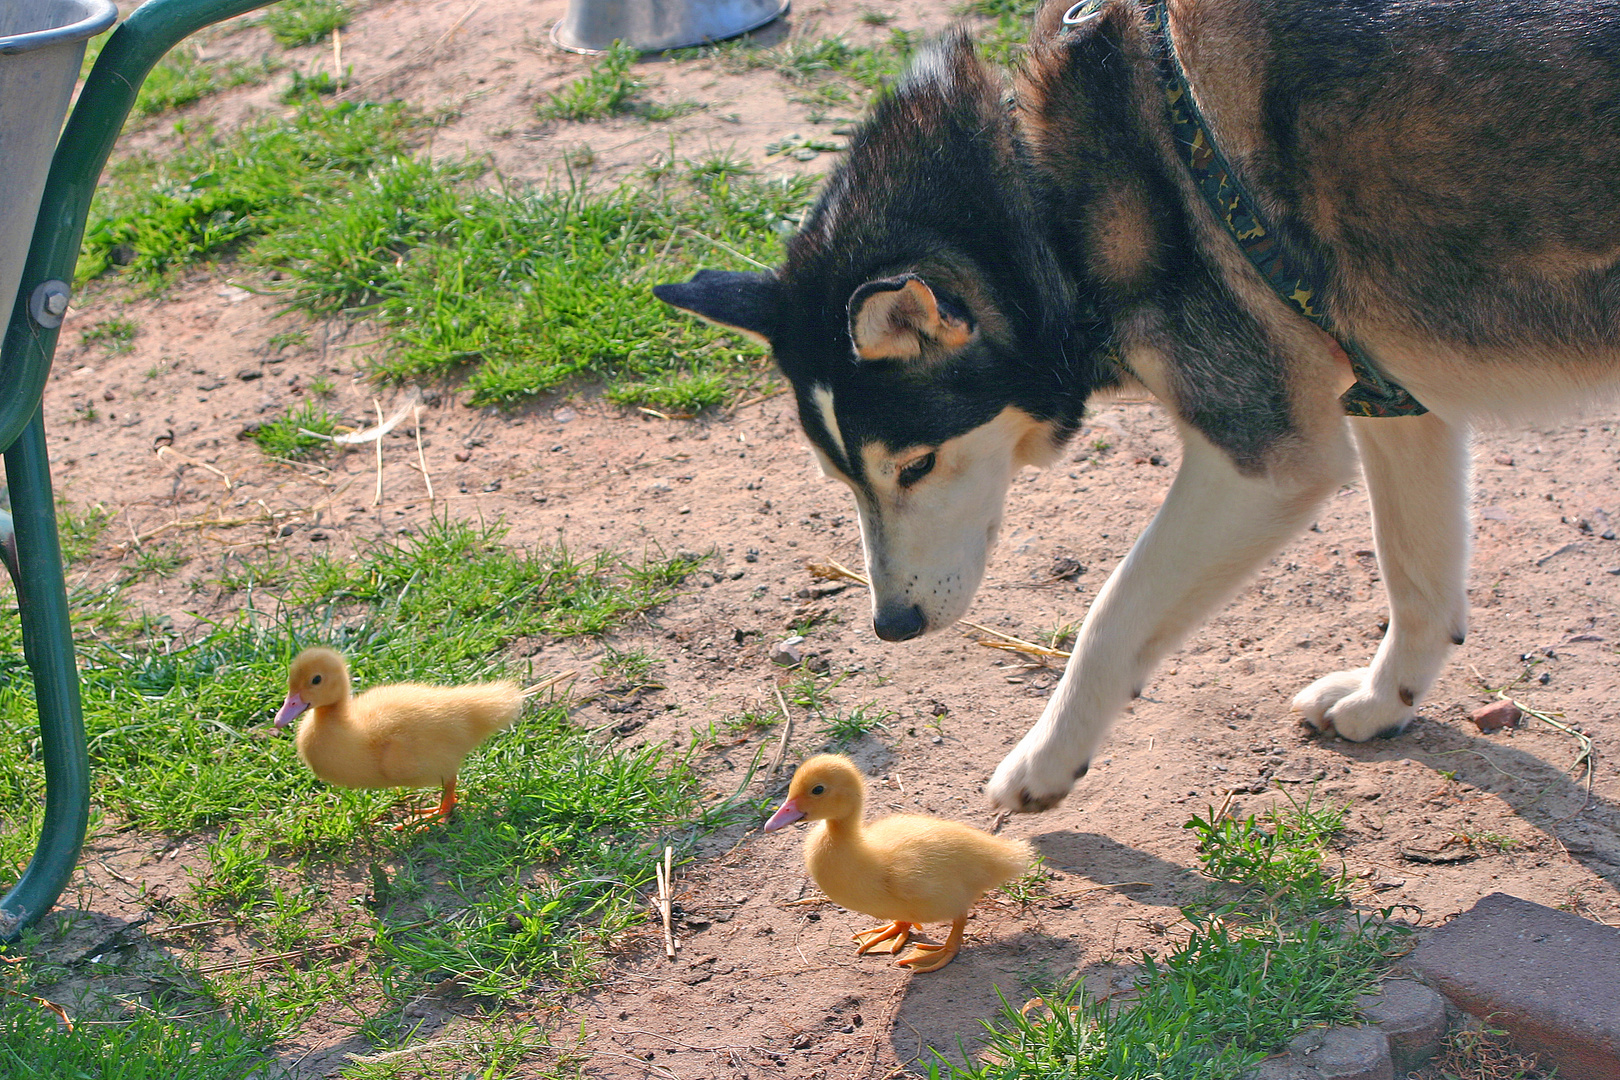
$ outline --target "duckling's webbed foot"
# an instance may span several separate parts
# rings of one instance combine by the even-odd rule
[[[407,820],[393,826],[395,832],[430,825],[437,821],[447,821],[457,803],[456,788],[456,778],[452,777],[443,787],[443,792],[439,805],[432,809],[409,810]]]
[[[918,943],[912,946],[912,951],[896,961],[896,966],[906,967],[915,972],[929,972],[938,970],[951,962],[960,950],[963,941],[966,921],[965,917],[955,921],[946,942],[941,945]]]
[[[885,943],[893,942],[884,951],[894,954],[899,952],[909,941],[912,923],[896,921],[853,935],[853,939],[859,944],[858,955],[864,954]]]

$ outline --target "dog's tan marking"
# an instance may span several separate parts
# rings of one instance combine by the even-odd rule
[[[1099,199],[1098,208],[1091,218],[1091,271],[1099,277],[1126,288],[1138,285],[1148,276],[1155,240],[1155,230],[1145,196],[1138,184],[1119,184]]]
[[[867,296],[851,321],[851,331],[857,353],[863,360],[915,359],[923,353],[925,338],[948,350],[956,350],[966,345],[973,335],[967,323],[941,314],[934,292],[921,279],[913,278],[897,289],[874,292]]]

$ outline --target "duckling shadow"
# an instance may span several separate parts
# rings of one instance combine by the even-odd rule
[[[914,974],[909,977],[890,1037],[895,1057],[917,1073],[942,1057],[960,1066],[975,1056],[987,1038],[986,1022],[995,1022],[1004,1012],[1003,1000],[1015,1010],[1036,994],[1057,984],[1078,962],[1081,950],[1079,942],[1048,934],[1026,931],[988,941],[975,941],[939,972]]]
[[[1103,960],[1082,968],[1087,941],[1066,934],[1025,931],[974,942],[938,973],[911,975],[890,1037],[897,1059],[919,1073],[938,1056],[964,1067],[979,1054],[987,1039],[986,1023],[998,1023],[1004,1016],[1005,1005],[1017,1009],[1041,993],[1067,986],[1077,975],[1109,983],[1126,970]],[[1144,904],[1171,905],[1186,901],[1188,868],[1098,834],[1056,830],[1030,837],[1048,867],[1063,874],[1082,874],[1090,881]],[[1059,901],[1075,890],[1076,882],[1048,882],[1048,889]]]

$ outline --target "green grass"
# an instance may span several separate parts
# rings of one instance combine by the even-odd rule
[[[56,1020],[25,999],[0,992],[0,1075],[245,1077],[266,1063],[262,1053],[324,1009],[383,1047],[411,1041],[403,1004],[447,984],[486,1003],[592,985],[608,947],[641,920],[653,853],[668,842],[680,850],[730,813],[726,802],[699,809],[699,782],[689,763],[654,745],[621,752],[572,725],[567,699],[533,698],[519,723],[475,751],[461,770],[462,805],[451,822],[397,834],[386,826],[394,808],[432,793],[344,790],[317,781],[267,722],[285,692],[286,666],[298,648],[321,641],[345,650],[358,688],[395,681],[460,682],[539,674],[509,660],[514,643],[599,634],[668,599],[701,559],[576,557],[560,546],[523,551],[505,544],[502,529],[441,520],[411,536],[369,548],[352,561],[329,556],[236,572],[254,602],[185,639],[127,612],[114,633],[91,632],[84,610],[75,611],[95,810],[92,829],[109,819],[158,848],[164,835],[198,840],[203,858],[189,867],[190,887],[161,909],[166,922],[222,920],[220,927],[179,938],[162,971],[109,969],[86,990],[43,961],[0,966],[0,988],[60,1001],[81,1024],[73,1036],[50,1037]],[[30,855],[43,787],[31,693],[14,618],[1,620],[0,685],[0,888]],[[496,1012],[478,1041],[457,1051],[459,1063],[478,1062],[479,1076],[505,1076],[544,1038]],[[216,933],[250,956],[303,950],[310,958],[238,970],[200,971],[187,944],[206,949]],[[78,1065],[100,1053],[129,1058],[122,1073]],[[168,1045],[209,1054],[189,1072],[174,1063]],[[7,1072],[5,1053],[54,1066],[43,1072]],[[372,883],[361,905],[345,876],[356,866]],[[49,941],[25,940],[18,955],[49,956]],[[640,671],[642,658],[620,653],[613,670]],[[178,987],[179,997],[165,1004],[151,988]],[[393,1075],[369,1065],[352,1076]]]
[[[342,422],[342,418],[326,409],[320,402],[313,399],[313,393],[296,406],[286,411],[283,415],[261,424],[253,430],[251,438],[265,454],[278,458],[295,460],[313,456],[331,449],[330,439]]]
[[[471,405],[517,405],[580,378],[602,382],[611,401],[686,412],[716,405],[764,376],[763,352],[713,328],[675,315],[649,298],[652,284],[684,278],[700,265],[740,265],[777,259],[781,233],[794,227],[813,186],[809,179],[760,180],[725,170],[671,176],[651,188],[519,190],[481,182],[486,166],[479,160],[420,162],[408,153],[427,121],[401,107],[305,102],[290,119],[266,118],[236,133],[207,133],[167,158],[141,157],[122,164],[95,203],[80,265],[83,278],[106,272],[122,250],[127,273],[159,287],[182,268],[235,255],[283,273],[288,306],[319,316],[340,313],[371,320],[383,339],[373,372],[387,379],[465,378]]]
[[[896,714],[888,710],[881,710],[874,704],[868,704],[845,711],[836,711],[829,715],[822,715],[818,731],[836,744],[847,744],[858,740],[876,730],[888,730],[887,720],[895,719]]]
[[[347,27],[351,14],[342,0],[280,0],[265,10],[263,17],[264,26],[277,43],[288,48],[317,43],[326,39],[334,30]]]
[[[251,1073],[267,1080],[282,1073],[279,1069],[263,1072],[266,1039],[262,1024],[248,1016],[227,1014],[175,1017],[188,1009],[130,1008],[111,1022],[78,1025],[67,1032],[53,1013],[16,991],[0,994],[0,1076],[8,1080],[49,1077],[64,1080],[175,1080],[245,1080]]]
[[[1218,883],[1206,902],[1183,909],[1188,935],[1163,957],[1143,956],[1135,991],[1124,999],[1097,998],[1081,981],[1041,997],[1035,1009],[1004,1002],[1003,1020],[993,1025],[982,1063],[962,1069],[942,1059],[930,1068],[930,1075],[966,1080],[1026,1080],[1054,1076],[1102,1076],[1126,1080],[1234,1080],[1301,1031],[1316,1025],[1351,1022],[1357,995],[1370,990],[1404,947],[1405,930],[1388,923],[1388,912],[1368,914],[1353,910],[1344,873],[1325,869],[1330,840],[1342,825],[1342,812],[1305,803],[1239,821],[1196,817],[1186,826],[1198,834],[1205,872]]]
[[[125,317],[115,317],[97,322],[85,328],[81,333],[81,343],[85,345],[99,345],[112,355],[122,355],[133,351],[133,340],[138,330],[138,324],[132,319]]]
[[[637,96],[646,85],[632,74],[632,68],[639,58],[638,50],[616,40],[604,55],[593,63],[587,74],[569,83],[536,107],[539,118],[578,121],[594,120],[631,112]]]
[[[116,162],[93,202],[78,270],[81,280],[97,276],[110,269],[115,248],[129,248],[124,272],[155,285],[176,270],[229,254],[243,244],[303,216],[323,213],[327,204],[338,202],[355,178],[404,154],[427,121],[402,105],[343,105],[328,108],[310,104],[287,119],[268,117],[228,133],[198,132],[180,147],[160,154],[139,154]]]
[[[1041,4],[1039,0],[970,0],[957,8],[960,14],[997,19],[1010,17],[1025,20],[1027,33],[1027,24]]]
[[[164,56],[143,82],[131,111],[132,119],[140,120],[189,104],[222,89],[263,83],[279,66],[268,58],[255,62],[232,60],[214,62],[202,60],[195,42],[183,42]],[[81,78],[89,73],[110,35],[110,31],[89,40],[81,67]]]

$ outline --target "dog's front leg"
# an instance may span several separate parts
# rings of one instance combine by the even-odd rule
[[[1412,719],[1415,702],[1430,688],[1451,648],[1464,640],[1467,611],[1466,588],[1469,528],[1466,498],[1469,468],[1468,433],[1430,414],[1412,418],[1356,419],[1352,421],[1369,493],[1377,555],[1391,605],[1390,625],[1370,667],[1328,674],[1299,693],[1292,704],[1318,730],[1332,729],[1353,742],[1400,733]]]
[[[1026,812],[1044,811],[1060,802],[1081,775],[1119,712],[1141,692],[1154,666],[1310,518],[1311,512],[1347,472],[1350,458],[1347,438],[1319,448],[1312,460],[1262,477],[1240,474],[1225,454],[1194,431],[1183,429],[1184,461],[1161,508],[1097,596],[1086,617],[1064,675],[1040,719],[998,767],[987,790],[997,808]]]

